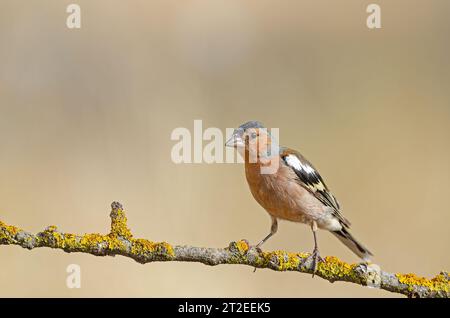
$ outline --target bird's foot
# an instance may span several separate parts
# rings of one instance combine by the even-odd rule
[[[249,249],[255,249],[258,254],[262,254],[262,249],[259,247],[263,244],[258,244],[254,246],[249,246]],[[257,267],[254,267],[253,273],[255,273],[257,269]]]
[[[309,255],[305,261],[307,264],[312,263],[312,267],[313,271],[312,277],[314,278],[315,275],[317,271],[319,261],[320,262],[324,262],[324,259],[321,257],[317,248],[314,248],[313,252]]]
[[[253,248],[259,253],[257,254],[262,254],[262,250],[259,245],[255,245],[257,246],[252,246],[252,248]]]

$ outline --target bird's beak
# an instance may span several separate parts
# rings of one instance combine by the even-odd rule
[[[231,137],[225,144],[226,147],[244,147],[245,145],[245,143],[243,141],[242,137],[236,134],[233,134]]]

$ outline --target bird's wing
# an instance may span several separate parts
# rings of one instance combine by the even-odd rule
[[[307,160],[298,152],[294,150],[286,148],[282,148],[280,154],[280,155],[286,165],[294,171],[297,177],[296,181],[311,193],[321,202],[325,205],[333,209],[333,215],[343,224],[347,227],[350,227],[350,222],[342,215],[338,201],[329,190],[319,173],[308,160]]]

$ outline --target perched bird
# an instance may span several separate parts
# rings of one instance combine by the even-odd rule
[[[318,248],[316,233],[318,229],[328,230],[358,256],[365,261],[369,261],[369,257],[373,254],[353,237],[349,231],[350,223],[341,213],[339,204],[324,182],[318,171],[297,151],[279,146],[276,141],[260,122],[254,121],[249,121],[233,131],[233,136],[227,141],[226,146],[235,147],[245,159],[245,174],[251,193],[258,203],[270,214],[272,222],[270,233],[255,246],[258,248],[277,232],[279,219],[307,224],[311,227],[314,238],[314,249],[311,255],[315,274],[318,262],[321,261]],[[269,167],[275,167],[272,171]]]

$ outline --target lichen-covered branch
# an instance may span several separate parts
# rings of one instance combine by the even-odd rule
[[[312,274],[313,270],[309,253],[290,253],[283,251],[263,252],[249,246],[248,242],[244,240],[232,242],[225,248],[209,248],[186,246],[174,246],[164,242],[154,242],[144,239],[135,239],[127,225],[127,220],[121,203],[113,202],[111,215],[111,232],[105,235],[95,233],[81,235],[59,232],[55,226],[49,226],[42,232],[31,234],[17,227],[8,225],[0,221],[0,245],[18,245],[24,248],[31,249],[42,247],[61,249],[68,253],[75,252],[87,253],[99,256],[108,256],[120,255],[131,258],[140,263],[145,263],[157,261],[174,261],[197,262],[208,265],[231,264],[239,264],[251,266],[257,268],[266,268],[278,271],[294,271]],[[348,264],[335,257],[326,257],[323,262],[319,262],[316,275],[331,282],[344,281],[366,286],[371,286],[413,297],[442,297],[449,298],[450,294],[449,274],[445,271],[431,279],[419,277],[414,274],[393,274],[380,270],[377,265],[364,263],[356,264]]]

